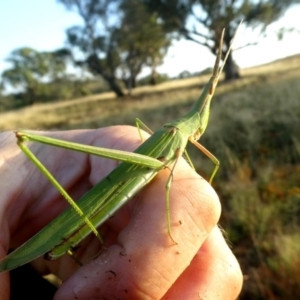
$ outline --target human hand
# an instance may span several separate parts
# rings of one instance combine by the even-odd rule
[[[56,294],[55,299],[91,299],[95,297],[107,299],[235,299],[239,294],[242,283],[242,276],[238,263],[226,243],[217,225],[220,213],[220,205],[216,195],[210,185],[199,176],[182,160],[176,167],[170,195],[172,234],[179,245],[173,243],[167,233],[167,227],[165,201],[165,186],[170,171],[166,169],[161,171],[154,180],[101,227],[100,232],[104,238],[107,249],[102,251],[98,238],[91,235],[82,243],[77,253],[84,266],[80,267],[67,255],[53,262],[46,261],[41,258],[32,263],[41,274],[53,273],[65,281]],[[1,190],[0,201],[0,257],[4,257],[9,247],[16,248],[44,226],[64,209],[68,206],[51,185],[27,159],[17,146],[13,133],[1,133],[0,138],[0,186]],[[62,149],[34,144],[32,149],[74,198],[77,199],[117,166],[117,162]],[[87,144],[130,151],[135,149],[140,142],[136,129],[125,126],[119,126],[87,131],[73,131],[46,133],[54,137]],[[8,273],[0,274],[0,299],[9,299]]]

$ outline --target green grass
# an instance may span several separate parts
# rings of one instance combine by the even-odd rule
[[[266,65],[242,71],[243,76],[241,80],[219,85],[212,104],[211,117],[207,130],[200,142],[219,158],[221,166],[213,184],[221,199],[223,211],[220,223],[226,230],[234,252],[242,267],[245,278],[244,287],[239,299],[293,299],[300,298],[300,243],[299,238],[300,220],[300,54]],[[153,89],[145,87],[135,90],[131,98],[119,100],[111,93],[97,95],[75,100],[48,104],[41,104],[11,112],[0,114],[0,130],[25,129],[62,129],[93,128],[117,124],[134,124],[135,117],[139,117],[154,130],[168,121],[185,114],[202,92],[200,86],[209,79],[205,77],[189,79],[165,83]],[[200,174],[208,178],[213,168],[211,161],[196,150],[191,148],[191,154],[196,167]]]

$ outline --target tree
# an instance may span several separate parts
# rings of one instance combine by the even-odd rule
[[[151,12],[156,12],[164,22],[164,26],[170,30],[176,32],[187,39],[195,42],[208,48],[212,53],[216,54],[219,41],[222,29],[226,28],[223,51],[226,52],[239,22],[243,19],[246,26],[253,28],[260,28],[261,32],[265,31],[268,25],[275,21],[285,12],[287,8],[299,0],[245,0],[241,1],[231,0],[192,0],[188,1],[174,0],[143,0]],[[233,79],[239,77],[239,71],[230,52],[224,71],[226,75],[226,79]],[[244,47],[254,43],[249,42]]]
[[[45,82],[53,80],[64,75],[66,67],[65,62],[65,58],[67,54],[64,50],[58,50],[54,52],[39,52],[31,48],[25,47],[13,51],[6,60],[12,64],[12,68],[5,70],[2,74],[2,85],[7,83],[20,90],[25,90],[28,102],[32,105],[38,96],[39,91]]]
[[[143,66],[147,65],[151,67],[152,71],[152,83],[155,84],[156,78],[156,67],[161,64],[171,42],[163,30],[162,26],[157,21],[158,17],[154,14],[149,14],[144,4],[138,0],[124,0],[120,7],[120,8],[124,15],[123,16],[121,26],[118,32],[118,41],[120,49],[124,58],[123,72],[127,81],[127,87],[132,88],[136,87],[136,77],[141,71]]]
[[[112,90],[119,96],[123,96],[124,94],[120,85],[120,77],[126,83],[127,87],[132,88],[136,86],[136,80],[137,76],[141,71],[144,65],[162,62],[162,58],[165,54],[170,41],[162,30],[157,18],[147,11],[141,1],[137,0],[57,0],[68,8],[73,9],[82,17],[83,22],[83,26],[74,26],[67,31],[68,40],[70,45],[75,51],[79,50],[82,59],[74,58],[77,65],[86,66],[95,75],[102,76],[107,82]]]
[[[119,96],[123,96],[124,94],[118,81],[116,73],[121,61],[116,45],[116,26],[110,22],[110,18],[116,11],[117,1],[111,0],[105,0],[101,1],[95,0],[57,0],[70,10],[75,10],[80,16],[83,22],[83,26],[73,26],[67,30],[67,36],[69,44],[73,50],[74,62],[79,66],[85,66],[95,75],[101,75],[115,93]],[[74,53],[80,53],[81,58],[79,60]]]

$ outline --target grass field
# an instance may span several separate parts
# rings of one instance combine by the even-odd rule
[[[207,130],[200,142],[220,159],[221,166],[213,184],[219,195],[223,206],[223,211],[220,224],[226,231],[233,250],[242,266],[245,280],[240,299],[300,299],[300,178],[300,54],[273,63],[242,71],[242,79],[229,83],[220,84],[212,103],[211,116]],[[0,130],[27,129],[64,129],[93,128],[117,124],[134,124],[135,117],[139,117],[154,130],[163,124],[186,113],[199,96],[203,85],[208,79],[207,75],[202,77],[169,82],[150,89],[146,87],[136,89],[131,98],[119,100],[112,93],[102,94],[74,100],[47,104],[40,104],[15,111],[0,114]],[[213,169],[211,161],[192,148],[191,155],[199,173],[207,178]]]

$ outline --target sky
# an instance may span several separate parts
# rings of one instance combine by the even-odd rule
[[[23,47],[30,47],[40,51],[51,51],[63,47],[66,40],[66,29],[75,25],[81,24],[81,19],[75,12],[69,11],[62,5],[55,0],[11,0],[7,1],[0,1],[0,35],[1,39],[0,50],[0,74],[11,65],[4,61],[9,55],[12,50]],[[234,58],[237,64],[242,68],[263,64],[274,60],[298,53],[300,53],[300,24],[299,20],[300,12],[300,5],[295,5],[288,10],[282,18],[268,27],[267,32],[267,38],[264,38],[256,32],[242,27],[235,42],[235,48],[239,47],[249,42],[258,41],[258,46],[250,46],[234,52]],[[214,57],[207,48],[200,46],[193,42],[185,40],[175,41],[169,50],[162,66],[158,67],[158,72],[165,73],[172,77],[176,77],[181,71],[197,72],[209,67],[213,67]],[[286,34],[283,40],[278,41],[276,31],[282,27],[295,28],[298,32]],[[147,70],[145,70],[142,75],[147,75]]]

